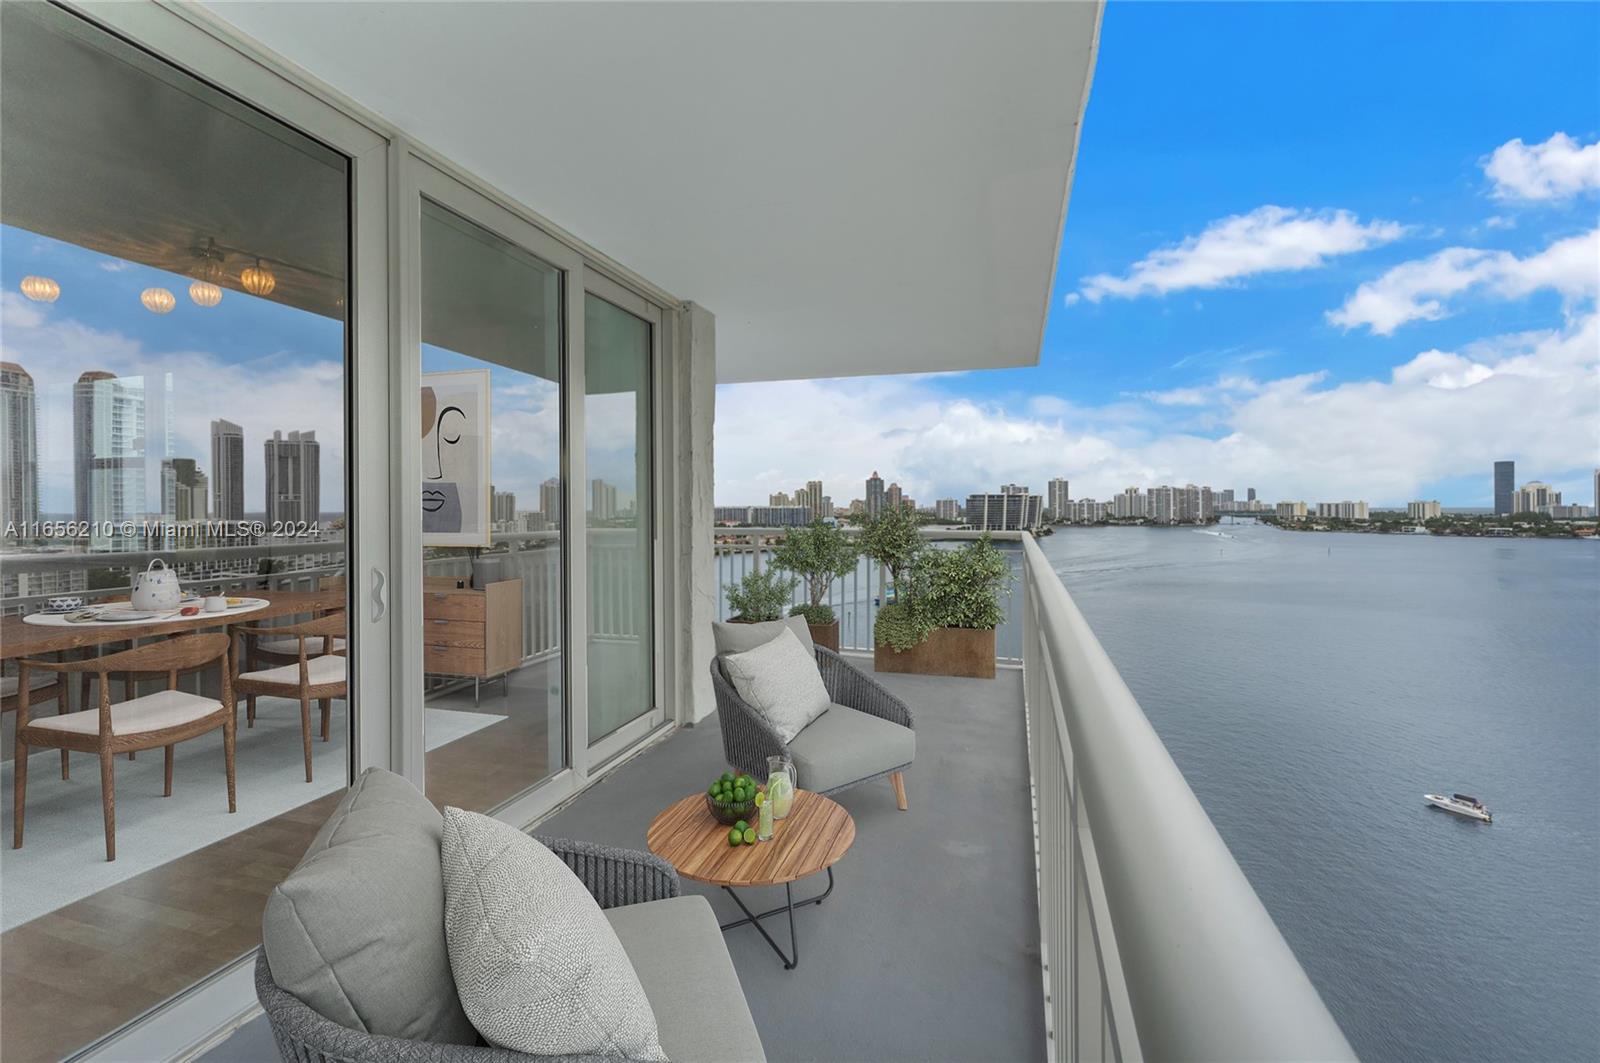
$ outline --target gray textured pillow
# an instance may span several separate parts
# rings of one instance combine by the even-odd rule
[[[263,918],[263,946],[275,982],[327,1018],[355,1030],[405,1039],[471,1045],[479,1040],[456,995],[443,927],[444,892],[440,869],[441,816],[424,795],[403,777],[374,767],[358,778],[318,833],[297,868],[268,895]]]
[[[445,810],[441,854],[445,894],[445,937],[462,1007],[481,1035],[493,1045],[538,1055],[601,1055],[633,1060],[665,1061],[653,1011],[625,951],[595,900],[563,861],[535,839],[498,820],[452,807]]]
[[[814,654],[806,650],[792,632],[785,628],[776,639],[745,652],[722,657],[723,669],[743,700],[764,717],[786,744],[830,706],[831,700],[818,668]]]
[[[793,632],[807,652],[814,655],[814,645],[805,616],[793,616],[780,620],[755,623],[735,623],[713,622],[713,632],[716,652],[719,657],[748,651],[773,640],[786,629]]]

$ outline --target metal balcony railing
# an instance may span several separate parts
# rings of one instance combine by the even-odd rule
[[[1039,906],[1051,1059],[1103,1059],[1312,1060],[1354,1059],[1354,1054],[1321,998],[1036,541],[1022,537],[1024,690],[1036,824]]]

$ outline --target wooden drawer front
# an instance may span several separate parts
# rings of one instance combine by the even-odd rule
[[[453,646],[424,642],[424,671],[431,674],[481,676],[484,671],[484,651],[481,646],[476,648]]]
[[[485,647],[485,623],[478,621],[425,618],[423,630],[424,646],[433,647],[441,646],[474,648],[481,650]]]
[[[437,619],[472,620],[483,621],[486,615],[484,595],[477,593],[458,593],[424,592],[424,618],[428,620]]]

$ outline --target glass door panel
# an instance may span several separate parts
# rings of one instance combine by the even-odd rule
[[[656,708],[654,605],[655,598],[653,432],[652,399],[653,323],[587,291],[584,306],[585,388],[584,422],[587,487],[588,736],[591,747]]]
[[[421,208],[421,406],[422,608],[420,612],[424,682],[423,734],[428,795],[435,800],[474,810],[494,809],[566,766],[563,654],[563,419],[562,414],[563,272],[525,248],[424,197]]]

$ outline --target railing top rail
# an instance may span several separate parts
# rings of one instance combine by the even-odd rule
[[[1069,740],[1085,817],[1092,837],[1142,1053],[1153,1059],[1354,1059],[1354,1053],[1331,1014],[1117,670],[1033,537],[1023,538],[1025,583],[1036,604],[1039,641],[1061,693],[1061,705],[1036,706],[1036,711],[1054,711]]]
[[[969,528],[955,528],[934,525],[920,527],[919,531],[926,539],[977,540],[986,534],[994,541],[1020,542],[1024,533],[1016,530],[994,530],[986,532]],[[712,528],[715,536],[778,535],[785,534],[803,526],[719,526]],[[851,525],[839,525],[846,534],[859,534],[861,528]]]

